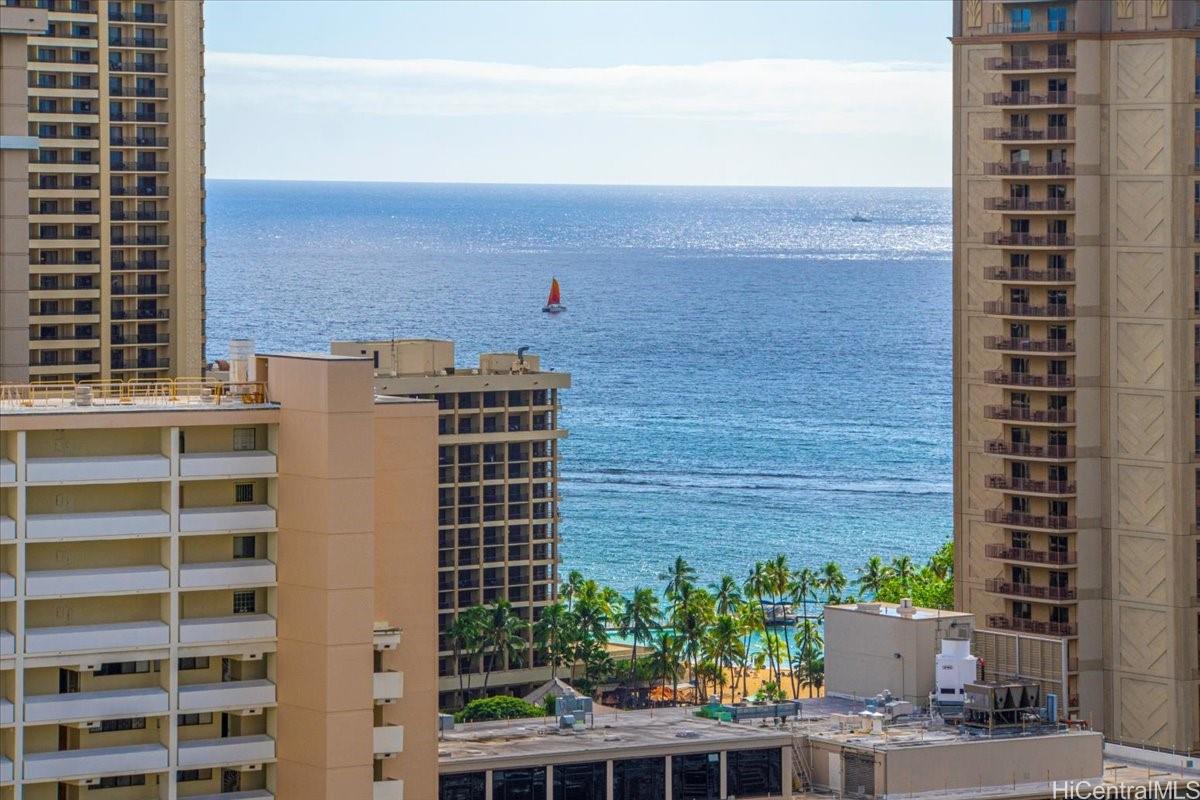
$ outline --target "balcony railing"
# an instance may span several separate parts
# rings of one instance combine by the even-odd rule
[[[988,140],[1001,141],[1040,141],[1071,140],[1075,139],[1075,128],[1067,126],[1054,126],[1045,128],[1015,127],[993,127],[984,129],[984,138]]]
[[[100,594],[112,592],[135,592],[166,591],[170,586],[168,569],[159,565],[122,566],[93,569],[50,570],[30,570],[26,576],[26,594],[32,597],[46,597],[60,595],[77,595]]]
[[[985,210],[1011,211],[1050,212],[1060,211],[1066,212],[1075,211],[1074,198],[1051,198],[1043,200],[1034,200],[1029,198],[1009,197],[987,197],[984,202]]]
[[[119,37],[110,39],[108,43],[110,47],[134,48],[145,49],[166,49],[168,40],[156,38],[134,36],[136,37]]]
[[[984,411],[985,418],[994,420],[1036,423],[1059,424],[1069,424],[1075,422],[1075,409],[1033,409],[1025,407],[1006,405],[987,405]]]
[[[110,72],[131,72],[161,74],[167,74],[167,64],[163,63],[141,63],[114,61],[110,61],[109,66]]]
[[[167,15],[140,11],[126,12],[110,10],[108,14],[108,20],[116,22],[157,23],[167,23]]]
[[[110,139],[110,145],[117,147],[167,147],[169,144],[169,139],[165,137],[134,137],[112,136]]]
[[[1055,587],[1013,582],[993,578],[985,580],[985,590],[989,592],[1013,596],[1027,597],[1035,599],[1060,601],[1076,599],[1077,593],[1075,587]]]
[[[984,268],[984,279],[995,281],[1031,283],[1070,283],[1075,281],[1076,274],[1074,269],[1056,269],[1038,270],[1021,267],[1003,267],[993,266]]]
[[[1039,163],[1024,161],[1007,161],[1003,162],[989,162],[985,164],[985,174],[999,176],[1062,176],[1074,174],[1074,163],[1063,161],[1045,162]]]
[[[1053,636],[1074,636],[1077,632],[1077,625],[1073,623],[1062,623],[1019,618],[1006,615],[991,614],[986,617],[988,627],[1005,630],[1013,630],[1037,634]]]
[[[1043,59],[1037,59],[1025,57],[993,57],[985,60],[985,68],[991,70],[1006,71],[1074,69],[1076,61],[1070,56],[1051,56]]]
[[[110,120],[115,121],[156,122],[168,122],[168,114],[164,112],[145,112],[135,111],[131,112],[114,110],[110,112]]]
[[[1074,317],[1075,309],[1073,305],[1058,303],[1052,303],[1045,305],[1037,305],[1026,303],[1015,303],[999,301],[984,301],[984,312],[989,314],[1018,317],[1063,318]]]
[[[1075,447],[1070,445],[1038,445],[1012,442],[1004,440],[985,440],[985,451],[990,454],[1022,457],[1056,459],[1073,459],[1075,455]]]
[[[110,217],[111,221],[167,221],[171,218],[168,211],[147,211],[143,210],[131,211],[120,210],[111,212]]]
[[[128,162],[121,162],[110,164],[110,169],[115,172],[164,172],[169,170],[169,163],[165,161],[159,161]]]
[[[997,370],[989,370],[984,372],[984,382],[992,385],[1052,388],[1071,388],[1075,386],[1075,375],[1045,375]]]
[[[1059,339],[1051,339],[1039,340],[1020,338],[988,336],[984,338],[984,348],[990,350],[1016,351],[1034,353],[1070,353],[1075,351],[1075,340]]]
[[[158,87],[117,86],[119,87],[110,87],[109,94],[116,97],[166,98],[168,96],[166,88]]]
[[[1076,490],[1076,482],[1060,481],[1036,480],[1025,478],[1016,478],[1001,474],[985,475],[985,485],[989,488],[1010,491],[1046,494],[1054,494],[1065,495],[1074,494]]]
[[[138,744],[121,746],[88,748],[72,750],[26,753],[24,757],[24,778],[32,780],[50,780],[118,773],[127,774],[164,771],[168,764],[168,749],[160,744]]]
[[[1078,559],[1075,551],[1064,551],[1060,552],[1011,547],[1001,544],[993,543],[985,545],[985,555],[989,558],[1035,564],[1060,565],[1074,565]]]
[[[129,320],[136,319],[143,320],[160,319],[164,320],[169,318],[169,312],[165,309],[135,309],[133,310],[115,310],[111,312],[110,317],[114,320]]]
[[[169,237],[165,235],[148,234],[131,236],[117,235],[112,236],[111,243],[114,246],[164,246],[169,244]]]
[[[1074,247],[1074,238],[1072,234],[1058,233],[1036,234],[1020,232],[989,231],[984,233],[984,241],[988,244],[1006,246],[1035,247]]]
[[[1075,103],[1075,95],[1073,91],[1054,91],[1042,94],[1026,92],[993,92],[985,95],[985,102],[990,105],[1013,106],[1071,105]]]
[[[121,296],[128,295],[132,296],[141,295],[146,295],[167,294],[169,289],[169,285],[165,283],[159,283],[154,285],[115,285],[111,287],[111,294]]]
[[[135,261],[113,260],[111,267],[114,270],[165,270],[169,268],[169,259],[158,259],[154,261]]]
[[[169,458],[159,453],[148,453],[113,456],[41,457],[27,459],[26,478],[31,482],[71,483],[75,482],[86,483],[92,481],[130,481],[167,479],[170,474]]]
[[[985,514],[985,521],[994,524],[1027,528],[1037,528],[1057,530],[1070,530],[1077,528],[1077,518],[1073,516],[1040,515],[1006,510],[1007,509],[986,509]]]
[[[115,186],[110,188],[110,194],[114,196],[148,196],[165,197],[169,195],[169,187],[162,185],[154,186],[127,186],[129,187]]]

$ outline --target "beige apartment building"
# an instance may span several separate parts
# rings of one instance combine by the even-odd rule
[[[959,607],[977,615],[976,647],[991,677],[1015,673],[1036,678],[1061,697],[1064,713],[1088,720],[1115,742],[1200,753],[1200,553],[1197,455],[1200,449],[1200,28],[1194,0],[1095,0],[1072,2],[957,0],[954,5],[954,340],[955,520]]]
[[[455,367],[454,343],[435,339],[333,342],[334,354],[371,358],[376,372],[376,390],[380,395],[436,399],[438,410],[438,483],[437,582],[439,682],[442,708],[456,704],[461,672],[468,700],[481,692],[483,664],[464,656],[456,663],[453,647],[445,633],[458,614],[468,608],[507,599],[521,618],[536,624],[544,607],[556,599],[559,533],[558,442],[568,433],[558,425],[559,391],[570,387],[570,374],[542,370],[537,355],[522,353],[488,353],[481,356],[477,367]],[[531,643],[520,663],[507,664],[489,677],[488,690],[521,694],[549,679],[551,673],[543,653]]]
[[[435,519],[436,404],[375,396],[370,361],[321,355],[280,355],[235,362],[236,382],[165,380],[73,387],[0,384],[0,798],[159,800],[188,797],[212,800],[397,800],[434,797],[436,790]]]
[[[4,21],[2,122],[6,145],[0,146],[0,214],[5,238],[0,247],[0,379],[44,381],[98,380],[200,375],[204,364],[204,166],[201,3],[166,0],[2,0]],[[37,31],[24,22],[36,14]]]

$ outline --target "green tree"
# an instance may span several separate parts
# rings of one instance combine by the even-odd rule
[[[683,641],[683,650],[693,677],[702,652],[705,635],[715,616],[715,604],[712,596],[703,589],[689,588],[684,591],[673,626]]]
[[[906,590],[915,574],[916,568],[911,557],[907,555],[903,555],[893,559],[891,566],[893,575],[899,583],[902,589]]]
[[[662,679],[664,690],[666,685],[666,678],[671,677],[672,695],[674,698],[674,689],[678,684],[678,676],[682,659],[682,639],[674,633],[659,629],[654,638],[654,649],[651,659],[654,674]]]
[[[717,615],[731,614],[742,599],[741,590],[737,582],[731,575],[726,574],[721,577],[719,582],[708,586],[715,601]]]
[[[823,656],[815,654],[802,661],[799,667],[801,685],[808,689],[810,698],[815,693],[819,693],[824,686],[824,660]]]
[[[618,619],[618,630],[621,636],[632,638],[632,652],[630,661],[629,682],[633,683],[639,643],[649,641],[653,631],[657,628],[660,611],[657,596],[652,589],[644,587],[636,587],[628,601],[624,605],[623,610]]]
[[[543,609],[542,615],[534,627],[535,640],[545,651],[552,669],[552,677],[556,679],[559,668],[569,664],[575,651],[577,635],[577,617],[560,601],[556,601]]]
[[[754,564],[743,586],[744,595],[749,598],[753,597],[761,620],[760,627],[765,637],[769,629],[764,598],[770,591],[770,577],[765,563],[759,561]],[[768,662],[771,672],[777,681],[779,676],[779,672],[774,658],[768,650],[767,654]]]
[[[859,576],[857,580],[857,584],[862,592],[869,596],[874,597],[888,578],[892,577],[894,571],[877,555],[871,555],[865,565],[858,570]]]
[[[559,596],[565,603],[568,611],[573,610],[573,606],[585,582],[583,574],[577,570],[573,570],[568,573],[567,580],[560,585]]]
[[[677,556],[673,564],[666,572],[659,575],[659,580],[666,580],[667,584],[664,590],[664,597],[671,606],[671,618],[677,616],[679,607],[687,591],[691,589],[697,576],[696,570],[681,556]]]
[[[492,606],[483,607],[486,611],[481,639],[482,650],[486,653],[486,665],[483,688],[486,692],[490,677],[498,664],[513,666],[519,666],[522,662],[529,643],[527,638],[530,632],[530,625],[515,614],[510,603],[506,600],[501,600]]]
[[[825,563],[818,580],[819,586],[826,594],[826,604],[837,604],[842,592],[847,586],[848,582],[839,564],[833,561]]]
[[[767,564],[766,570],[768,578],[768,583],[773,601],[777,605],[782,603],[787,596],[793,579],[793,574],[785,555],[779,554]],[[792,660],[790,636],[784,635],[783,639],[787,662],[790,666]],[[797,692],[796,680],[789,668],[789,682],[794,696]],[[776,675],[776,681],[782,684],[781,675]]]
[[[735,663],[739,663],[746,657],[741,638],[741,630],[737,619],[729,614],[719,614],[707,637],[707,657],[721,670],[729,670],[729,683],[736,687],[736,676],[733,671]],[[726,681],[722,680],[719,684],[722,688]],[[731,702],[734,690],[731,686]],[[723,687],[719,696],[723,699]]]
[[[461,709],[465,703],[465,691],[471,687],[469,674],[464,687],[464,673],[461,662],[463,654],[469,656],[473,664],[481,651],[483,643],[485,609],[480,606],[473,606],[459,613],[446,631],[451,647],[459,685],[457,704]]]

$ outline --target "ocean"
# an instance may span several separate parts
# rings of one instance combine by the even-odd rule
[[[562,422],[571,432],[562,446],[562,575],[573,568],[626,593],[636,585],[662,586],[660,575],[678,554],[688,559],[706,583],[726,573],[742,578],[754,561],[783,553],[796,566],[839,561],[849,575],[872,554],[925,558],[951,535],[951,205],[949,189],[695,188],[267,182],[213,180],[208,183],[207,228],[209,358],[225,356],[229,338],[250,337],[261,351],[327,350],[331,338],[439,337],[456,340],[459,364],[474,365],[479,352],[529,346],[545,367],[572,373],[573,387],[562,395]],[[552,276],[559,278],[568,312],[555,317],[540,312]]]

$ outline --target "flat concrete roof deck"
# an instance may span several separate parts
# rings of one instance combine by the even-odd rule
[[[710,746],[713,750],[788,746],[792,735],[789,730],[772,725],[720,723],[694,716],[695,707],[632,711],[620,711],[598,708],[592,725],[582,732],[559,732],[553,717],[458,725],[439,742],[439,767],[444,771],[465,771],[488,768],[510,760],[519,763],[547,763],[549,759],[578,760],[601,760],[680,751],[695,752]]]

